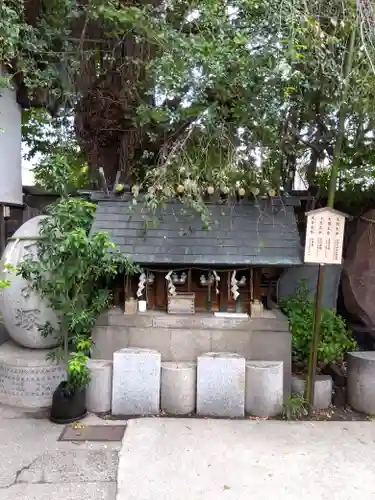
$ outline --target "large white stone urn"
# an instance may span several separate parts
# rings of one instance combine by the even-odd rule
[[[48,307],[38,294],[31,290],[27,282],[14,271],[10,271],[5,268],[6,264],[17,268],[27,255],[32,253],[36,258],[37,252],[37,239],[39,235],[40,223],[46,216],[37,216],[24,223],[15,233],[6,247],[0,262],[0,279],[10,279],[10,286],[2,290],[0,298],[0,319],[3,323],[10,337],[18,344],[25,347],[39,349],[51,348],[57,346],[59,341],[56,337],[50,336],[43,338],[38,329],[38,325],[42,325],[49,320],[53,325],[57,325],[57,318],[52,309]]]

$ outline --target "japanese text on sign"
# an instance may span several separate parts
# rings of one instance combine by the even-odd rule
[[[318,210],[307,215],[306,241],[305,246],[305,255],[304,259],[306,263],[333,264],[341,264],[342,258],[343,241],[345,224],[345,216],[327,209],[326,211]]]

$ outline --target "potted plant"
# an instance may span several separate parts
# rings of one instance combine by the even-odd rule
[[[48,216],[41,224],[37,258],[32,257],[23,261],[19,272],[42,297],[46,299],[58,318],[58,329],[48,322],[38,327],[43,335],[59,335],[61,339],[59,346],[48,355],[57,361],[65,360],[67,379],[60,383],[54,392],[50,418],[55,422],[66,423],[81,419],[86,414],[85,401],[85,389],[90,380],[90,372],[86,364],[93,347],[92,332],[99,315],[107,309],[111,300],[111,287],[117,274],[121,273],[127,275],[137,271],[127,258],[121,255],[105,233],[90,233],[91,225],[96,206],[88,202],[67,197],[63,197],[48,208]]]
[[[87,414],[86,405],[86,387],[90,380],[90,372],[86,364],[88,357],[83,353],[79,352],[69,353],[67,368],[67,378],[59,384],[53,394],[50,416],[51,421],[64,424],[76,421],[81,419]]]

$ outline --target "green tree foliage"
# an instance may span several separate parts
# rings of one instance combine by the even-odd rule
[[[30,105],[42,105],[53,112],[53,128],[63,122],[92,172],[102,167],[110,185],[121,175],[121,183],[130,179],[147,190],[151,198],[161,200],[174,195],[178,186],[188,183],[182,198],[202,198],[212,183],[216,191],[237,192],[242,187],[247,194],[264,194],[289,187],[298,169],[311,185],[320,184],[323,193],[327,186],[325,173],[331,164],[339,130],[338,113],[344,99],[347,107],[343,147],[339,168],[339,186],[344,189],[354,185],[366,186],[373,178],[372,160],[374,153],[374,75],[361,37],[355,2],[327,1],[206,0],[197,2],[151,0],[147,3],[106,0],[55,0],[44,3],[40,1],[4,0],[0,9],[0,58],[21,83],[27,85]],[[344,96],[344,69],[350,37],[355,27],[357,31],[353,68],[349,76],[349,94]],[[40,133],[35,134],[41,148]]]

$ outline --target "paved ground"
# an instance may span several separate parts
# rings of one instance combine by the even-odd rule
[[[303,422],[203,420],[193,419],[153,419],[133,420],[127,429],[120,454],[117,500],[317,500],[375,500],[375,422]]]
[[[47,419],[38,419],[27,417],[20,411],[0,407],[0,500],[116,500],[116,479],[118,464],[118,451],[121,443],[85,443],[57,442],[64,426],[53,425]],[[104,423],[95,417],[89,416],[85,423]]]
[[[48,420],[28,418],[19,411],[0,407],[0,500],[242,500],[368,500],[375,499],[375,422],[316,422],[238,421],[198,419],[162,419],[156,418],[133,420],[126,431],[119,458],[120,443],[85,443],[57,442],[63,427],[51,424]],[[92,415],[86,420],[86,424],[104,423]]]

